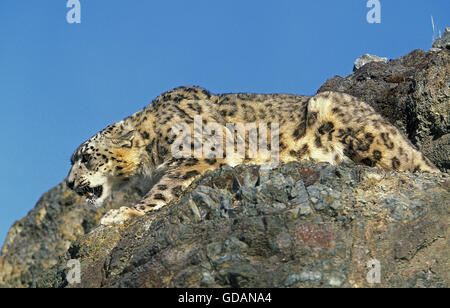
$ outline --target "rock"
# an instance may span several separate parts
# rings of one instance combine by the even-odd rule
[[[429,141],[427,145],[422,147],[422,152],[431,160],[443,171],[450,171],[450,165],[449,161],[450,155],[450,134],[446,134],[437,139]]]
[[[372,62],[381,62],[386,63],[388,59],[386,58],[382,58],[375,55],[365,54],[364,54],[356,60],[355,59],[353,71],[355,71],[359,69],[365,65]]]
[[[1,251],[0,262],[0,286],[17,287],[28,287],[34,279],[47,269],[57,263],[59,258],[66,253],[73,242],[80,236],[88,233],[98,225],[99,221],[109,208],[119,208],[121,204],[131,205],[141,198],[137,188],[115,194],[113,201],[109,202],[96,212],[83,203],[79,196],[66,187],[64,181],[43,195],[36,205],[34,209],[29,212],[27,216],[13,225],[9,232]]]
[[[375,259],[380,261],[382,278],[379,287],[448,287],[448,269],[447,224],[450,195],[450,177],[445,173],[436,175],[400,173],[351,165],[333,166],[326,163],[293,162],[283,164],[272,170],[259,170],[257,166],[224,167],[208,172],[195,182],[179,201],[158,212],[138,218],[122,226],[96,228],[89,233],[80,234],[67,251],[55,259],[55,263],[38,272],[22,271],[22,286],[45,287],[311,287],[373,287],[366,279],[368,261]],[[247,191],[247,200],[261,200],[265,203],[243,201],[233,179],[247,172],[265,179],[256,182],[253,190]],[[81,261],[81,284],[68,284],[65,278],[68,272],[67,262],[73,258]],[[280,206],[279,195],[272,191],[284,181],[285,191],[293,191],[284,206]],[[309,208],[308,214],[288,215],[300,204]],[[229,198],[232,206],[220,212],[217,200]],[[11,280],[3,273],[2,284],[9,287]],[[314,206],[313,198],[323,205],[318,211]],[[192,203],[196,208],[200,215],[192,211]],[[333,206],[338,198],[340,206]]]
[[[450,27],[447,27],[445,30],[444,34],[439,38],[434,41],[433,46],[432,44],[433,49],[450,49]]]
[[[344,77],[336,76],[328,80],[317,92],[330,91],[346,92],[370,104],[376,110],[402,131],[414,145],[424,152],[441,171],[450,171],[450,166],[448,140],[448,135],[450,131],[450,49],[443,49],[438,52],[427,52],[420,50],[416,50],[406,55],[388,62],[371,62],[354,71],[351,75]]]

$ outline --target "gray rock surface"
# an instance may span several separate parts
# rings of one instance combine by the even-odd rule
[[[108,209],[120,207],[120,205],[132,205],[141,198],[138,189],[133,188],[129,191],[117,192],[112,200],[96,211],[89,208],[79,196],[65,186],[64,182],[44,194],[33,209],[22,219],[14,223],[9,232],[1,251],[0,262],[0,286],[17,287],[28,287],[35,278],[48,268],[57,264],[59,258],[66,253],[73,242],[79,237],[89,232],[97,226],[100,219]]]
[[[433,44],[433,48],[438,49],[450,49],[450,27],[447,27],[445,30],[444,34],[439,38],[435,40],[435,41]]]
[[[372,62],[381,62],[386,63],[388,59],[386,58],[382,58],[375,55],[365,54],[355,60],[354,64],[354,68],[353,70],[355,71],[359,69],[365,65]]]
[[[350,163],[341,166],[295,162],[280,166],[272,171],[262,170],[257,166],[224,167],[206,174],[177,202],[158,213],[142,217],[123,226],[113,227],[101,227],[77,239],[59,263],[32,281],[32,286],[39,287],[373,287],[448,287],[449,250],[447,244],[448,205],[450,183],[448,174],[433,175],[425,174],[395,173],[357,166]],[[81,260],[81,283],[69,285],[65,279],[68,270],[65,266],[70,259]],[[366,281],[368,261],[377,259],[381,266],[381,283],[373,285]]]

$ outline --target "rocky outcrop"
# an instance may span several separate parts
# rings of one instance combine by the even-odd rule
[[[270,171],[254,166],[225,167],[208,173],[193,184],[177,202],[155,214],[142,217],[120,226],[97,228],[98,221],[107,210],[135,203],[143,195],[138,188],[116,193],[106,206],[96,211],[86,207],[82,200],[62,183],[45,194],[30,213],[11,228],[0,256],[0,287],[139,287],[222,287],[318,287],[448,287],[448,206],[450,182],[447,173],[437,175],[398,173],[357,166],[349,162],[336,166],[304,162],[287,164]],[[349,93],[366,101],[398,127],[444,172],[450,169],[449,95],[449,49],[437,48],[430,52],[417,50],[396,60],[366,63],[347,77],[336,76],[326,82],[318,91],[332,90]],[[68,284],[66,277],[69,269],[65,266],[70,258],[81,261],[81,284]],[[367,263],[372,260],[380,262],[381,283],[372,284],[367,281]]]
[[[448,221],[449,179],[447,175],[429,175],[388,172],[349,164],[340,166],[296,162],[280,166],[273,170],[262,170],[257,166],[239,166],[233,169],[226,166],[205,175],[193,185],[181,200],[158,213],[140,218],[125,226],[109,228],[101,227],[77,240],[57,266],[31,282],[36,287],[278,287],[362,287],[369,286],[392,287],[448,287],[448,268],[447,225]],[[67,271],[66,265],[69,259],[81,260],[81,284],[68,285],[65,279]],[[380,265],[381,283],[372,285],[366,280],[369,270],[367,262],[378,259]]]
[[[386,63],[388,59],[386,58],[382,58],[375,55],[365,54],[360,57],[354,62],[354,66],[353,71],[359,70],[360,68],[369,63],[374,62],[381,62]]]
[[[444,34],[439,38],[435,40],[435,41],[433,44],[433,49],[437,51],[436,49],[450,49],[450,27],[447,27],[445,30]]]
[[[41,275],[44,271],[58,263],[59,258],[66,253],[73,242],[79,237],[91,231],[98,223],[100,219],[108,209],[116,208],[123,204],[131,205],[140,199],[139,190],[131,188],[130,191],[117,192],[112,200],[105,204],[105,206],[97,210],[90,209],[79,196],[71,191],[63,182],[43,195],[34,208],[28,215],[13,225],[9,232],[1,251],[0,262],[0,286],[17,287],[29,287],[32,281]]]

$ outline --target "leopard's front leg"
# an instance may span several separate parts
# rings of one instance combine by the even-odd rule
[[[222,161],[214,159],[201,159],[190,158],[186,159],[180,159],[174,160],[167,164],[168,169],[160,179],[143,198],[141,201],[132,207],[122,207],[118,209],[111,210],[101,219],[100,224],[105,225],[121,224],[128,219],[161,209],[172,201],[178,199],[184,190],[196,179],[207,170],[211,170],[219,167]]]

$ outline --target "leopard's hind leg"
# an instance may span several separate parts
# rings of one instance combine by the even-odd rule
[[[360,164],[387,169],[414,172],[440,172],[398,129],[387,121],[370,106],[354,97],[343,93],[329,92],[323,92],[311,98],[308,104],[307,115],[307,133],[305,137],[313,148],[311,157],[320,161],[328,161],[332,163],[339,163],[343,158],[347,157]]]

